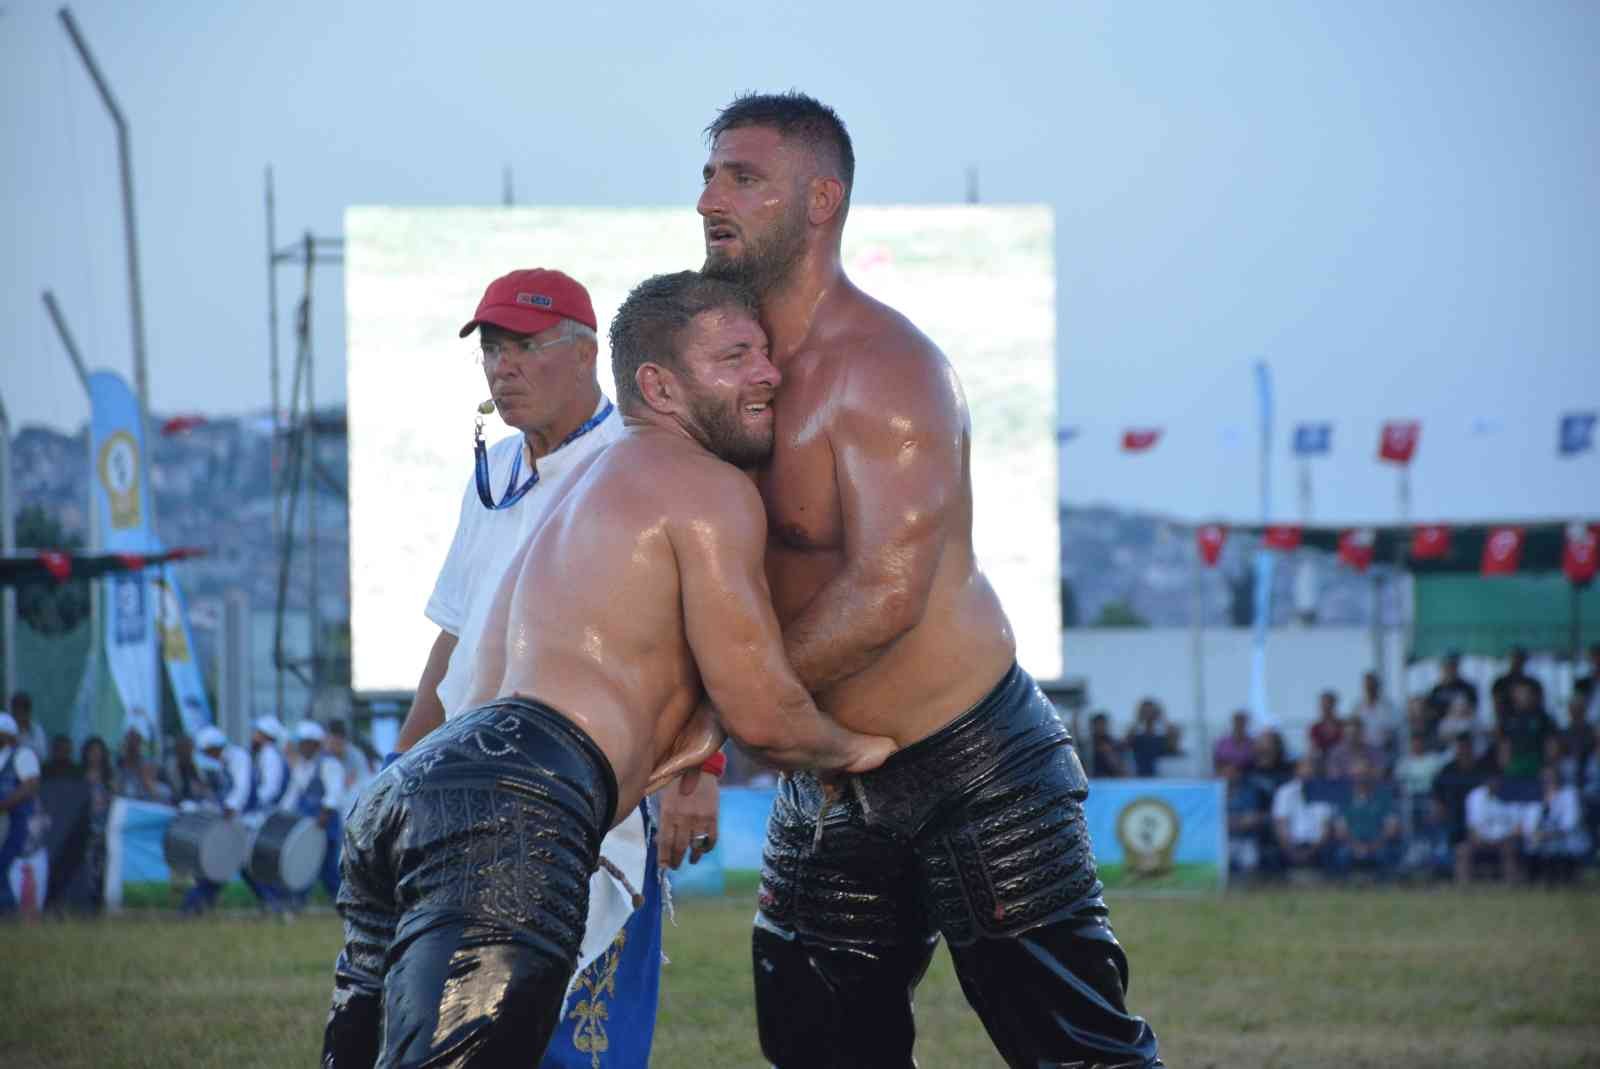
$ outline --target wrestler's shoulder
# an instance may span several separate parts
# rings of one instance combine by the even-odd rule
[[[919,381],[935,382],[947,373],[949,364],[944,354],[908,317],[891,307],[863,294],[860,303],[832,345],[834,362],[844,378],[868,387],[894,382],[901,388],[912,387]]]

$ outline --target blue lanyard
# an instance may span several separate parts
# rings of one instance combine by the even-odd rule
[[[503,499],[497,504],[494,500],[490,486],[488,461],[482,433],[482,422],[480,418],[475,431],[475,471],[477,492],[482,505],[493,512],[514,506],[539,482],[540,476],[536,466],[529,478],[518,487],[517,482],[522,463],[522,448],[518,449],[510,474]],[[612,413],[614,406],[608,398],[601,410],[563,439],[550,453],[558,451],[597,427]]]

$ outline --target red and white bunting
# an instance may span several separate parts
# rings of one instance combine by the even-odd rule
[[[1374,558],[1375,532],[1372,528],[1358,528],[1343,532],[1338,539],[1337,554],[1338,560],[1358,573],[1365,572],[1370,566]]]
[[[1480,571],[1486,575],[1512,575],[1518,570],[1524,542],[1524,529],[1517,526],[1490,527],[1485,541]]]
[[[1263,546],[1266,548],[1285,551],[1292,551],[1300,546],[1303,532],[1299,525],[1268,525],[1263,532]]]
[[[1226,539],[1227,528],[1220,524],[1204,524],[1196,528],[1196,539],[1198,550],[1206,567],[1213,567],[1217,564]]]
[[[1415,454],[1420,438],[1420,422],[1413,420],[1386,421],[1382,426],[1379,448],[1379,459],[1400,464],[1409,464]]]
[[[1443,559],[1449,556],[1451,545],[1451,530],[1446,524],[1416,526],[1413,531],[1410,553],[1412,559],[1422,561]]]
[[[1562,564],[1563,572],[1570,582],[1577,586],[1587,584],[1595,578],[1600,560],[1600,527],[1579,522],[1567,524]]]
[[[68,553],[55,550],[48,550],[39,552],[39,559],[48,573],[59,583],[64,583],[70,578],[73,568],[72,556]]]
[[[1161,428],[1130,428],[1124,430],[1122,436],[1122,449],[1126,452],[1140,452],[1147,451],[1155,446],[1161,437],[1162,432]]]

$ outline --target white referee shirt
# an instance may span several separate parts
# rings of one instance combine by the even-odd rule
[[[222,759],[231,781],[231,785],[228,795],[221,801],[224,806],[236,813],[243,812],[250,792],[252,773],[252,763],[250,754],[243,747],[230,743],[224,747]]]
[[[292,771],[288,788],[278,808],[285,811],[298,811],[300,801],[309,788],[314,778],[320,778],[322,790],[321,808],[342,812],[342,799],[344,791],[344,769],[340,761],[330,754],[319,751],[311,760],[301,760]]]
[[[456,533],[425,610],[426,617],[459,640],[436,691],[448,720],[462,711],[470,687],[475,658],[490,606],[501,580],[524,543],[544,519],[551,504],[586,461],[623,434],[621,414],[614,409],[604,421],[583,436],[536,462],[540,481],[510,509],[487,510],[478,497],[475,479],[469,479],[464,493]],[[503,497],[514,461],[525,446],[520,433],[496,443],[488,450],[489,483],[496,501]],[[519,482],[531,474],[525,453]],[[608,403],[602,398],[596,414]]]

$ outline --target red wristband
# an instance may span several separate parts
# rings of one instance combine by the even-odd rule
[[[727,763],[726,755],[719,751],[706,759],[700,767],[701,771],[719,778],[724,774]]]

